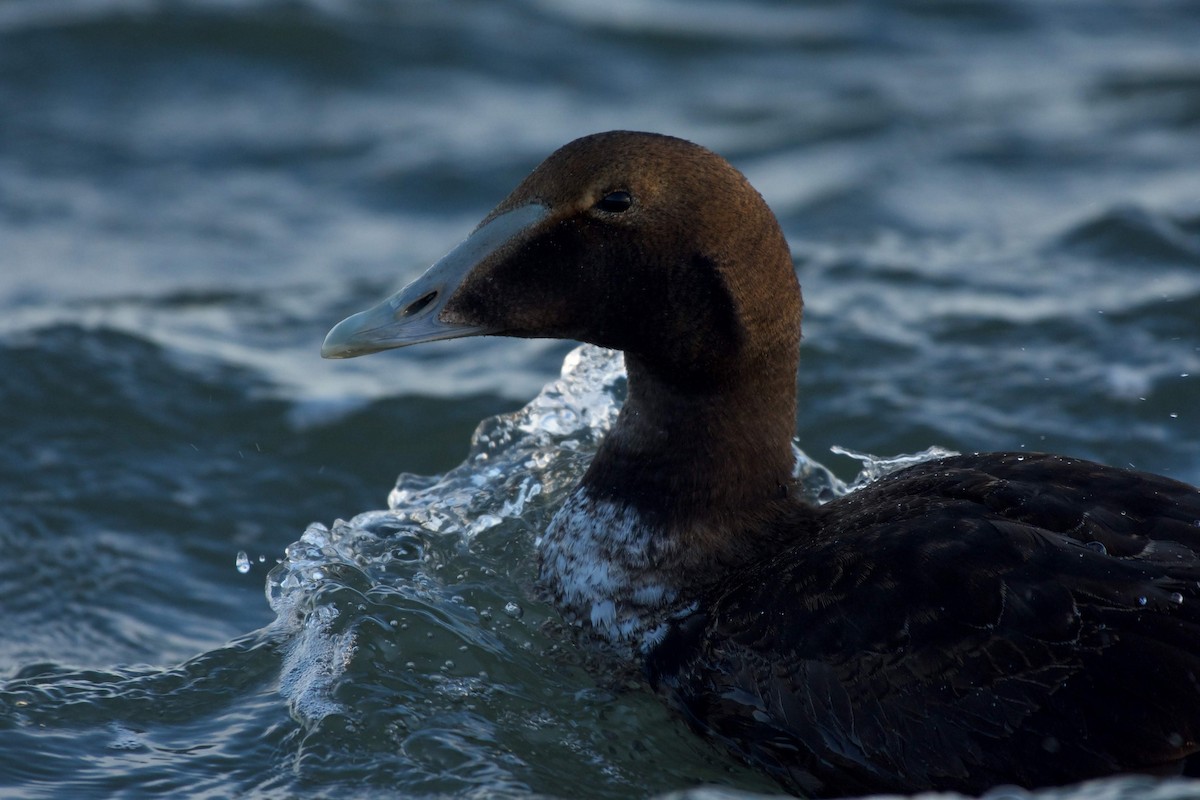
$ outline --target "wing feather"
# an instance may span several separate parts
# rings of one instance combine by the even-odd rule
[[[824,508],[820,534],[787,547],[712,592],[703,614],[678,625],[651,660],[651,673],[693,725],[796,790],[811,794],[952,789],[978,792],[998,783],[1053,785],[1117,771],[1154,771],[1197,750],[1200,730],[1200,491],[1168,479],[1058,457],[1022,455],[1001,457],[963,456],[925,464],[896,474]]]

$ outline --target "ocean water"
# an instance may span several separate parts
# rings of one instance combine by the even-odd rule
[[[930,448],[1051,450],[1200,481],[1200,4],[1187,1],[904,0],[852,3],[517,0],[509,3],[358,0],[6,0],[0,3],[0,797],[648,797],[673,792],[724,800],[775,787],[690,734],[639,680],[581,648],[533,592],[533,539],[580,471],[619,404],[624,381],[615,355],[566,343],[479,339],[440,343],[349,362],[322,362],[318,346],[330,325],[409,280],[456,242],[544,156],[576,135],[613,128],[650,129],[691,138],[725,154],[762,190],[787,232],[807,299],[797,432],[816,493],[853,478],[860,465],[830,447],[894,456]],[[1038,794],[1071,800],[1200,797],[1200,783],[1113,779]]]

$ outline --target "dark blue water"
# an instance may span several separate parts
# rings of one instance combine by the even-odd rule
[[[532,594],[532,539],[581,468],[621,395],[619,366],[590,352],[554,387],[570,343],[465,340],[348,362],[321,362],[317,351],[327,327],[409,279],[456,242],[544,155],[577,135],[612,128],[652,129],[694,139],[729,156],[762,191],[785,225],[807,299],[798,438],[805,452],[848,479],[858,466],[830,445],[889,456],[928,448],[1054,450],[1200,482],[1200,11],[1196,2],[684,2],[511,2],[11,0],[0,4],[0,796],[6,797],[631,797],[708,785],[769,792],[773,787],[696,739],[632,676],[597,668]],[[1053,794],[1067,798],[1200,796],[1196,784],[1110,781]]]

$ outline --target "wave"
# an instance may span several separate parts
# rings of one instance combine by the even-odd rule
[[[1058,237],[1057,246],[1062,250],[1135,267],[1145,263],[1200,265],[1200,217],[1182,217],[1134,205],[1124,205],[1107,209],[1095,216],[1079,223]]]

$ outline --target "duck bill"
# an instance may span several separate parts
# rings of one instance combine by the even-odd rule
[[[500,329],[446,320],[442,318],[447,305],[457,289],[478,265],[523,237],[547,215],[548,208],[533,202],[493,217],[411,283],[376,306],[351,316],[336,325],[326,336],[320,353],[325,358],[349,358],[420,343],[453,338],[500,333]]]

